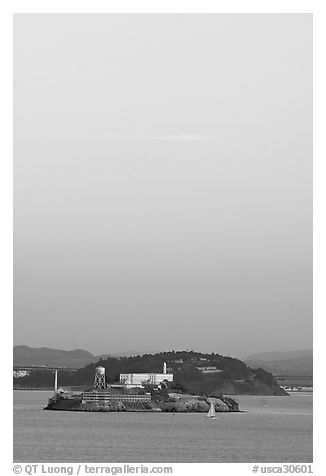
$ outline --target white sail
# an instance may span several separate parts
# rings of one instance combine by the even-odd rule
[[[207,414],[207,417],[211,418],[215,418],[216,413],[215,410],[215,406],[213,402],[211,400],[210,404],[210,408]]]

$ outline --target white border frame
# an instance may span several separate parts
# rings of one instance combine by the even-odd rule
[[[12,17],[13,13],[171,13],[179,12],[190,13],[313,13],[314,31],[313,35],[314,47],[314,131],[313,135],[314,159],[314,205],[313,209],[314,231],[314,397],[314,473],[320,475],[325,467],[325,452],[323,446],[324,383],[320,371],[324,361],[323,346],[323,332],[326,313],[325,304],[325,250],[326,236],[325,211],[324,206],[326,202],[325,171],[325,131],[326,127],[325,114],[325,92],[326,76],[325,72],[326,12],[325,1],[213,1],[209,0],[193,1],[168,0],[164,1],[106,1],[102,0],[86,1],[59,0],[55,1],[23,1],[2,2],[0,20],[1,69],[0,108],[1,125],[0,200],[1,229],[0,234],[0,306],[2,322],[1,342],[0,349],[3,366],[2,379],[2,418],[5,422],[5,430],[3,427],[5,464],[9,475],[12,471],[12,344],[13,340],[12,317],[13,313],[12,266],[12,225],[13,221],[12,212],[13,181],[12,166],[13,131],[12,84],[12,50],[13,38]],[[221,470],[225,474],[243,474],[244,466],[251,473],[251,465],[224,464],[204,465],[177,465],[174,474],[194,474],[200,472],[204,474],[215,474]]]

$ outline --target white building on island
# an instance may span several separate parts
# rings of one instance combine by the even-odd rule
[[[158,385],[165,381],[173,381],[173,374],[167,373],[166,368],[166,363],[163,363],[163,373],[134,373],[120,374],[120,383],[129,388],[136,387],[141,387],[147,383],[153,385]]]

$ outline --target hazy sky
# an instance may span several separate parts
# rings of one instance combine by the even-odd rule
[[[19,14],[14,21],[14,343],[67,349],[84,348],[96,353],[134,349],[142,351],[191,349],[240,356],[260,351],[308,348],[312,346],[312,16],[307,14],[137,14],[133,15]]]

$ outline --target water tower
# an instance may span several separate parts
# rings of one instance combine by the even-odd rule
[[[97,388],[101,389],[102,387],[103,389],[106,387],[105,380],[105,368],[101,366],[100,366],[96,368],[95,373],[94,387]]]

